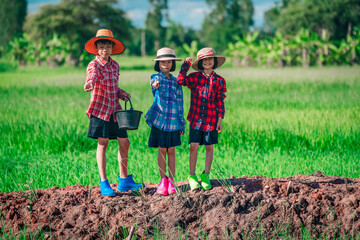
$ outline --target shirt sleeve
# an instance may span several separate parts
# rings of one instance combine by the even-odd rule
[[[180,120],[182,127],[181,126],[181,131],[185,133],[185,126],[186,122],[184,118],[183,111],[183,94],[182,87],[181,85],[177,85],[176,92],[176,96],[178,111]]]
[[[98,76],[96,68],[96,64],[95,60],[94,60],[90,62],[87,68],[86,73],[86,83],[90,83],[94,85],[98,80]]]
[[[185,60],[181,67],[181,69],[177,78],[177,83],[184,86],[186,86],[191,89],[194,81],[192,76],[191,75],[187,76],[187,71],[188,71],[190,67],[190,63],[186,61]]]
[[[216,96],[217,105],[218,111],[218,117],[220,117],[224,118],[225,112],[224,100],[226,96],[225,94],[226,90],[227,92],[226,85],[225,79],[224,79],[220,77],[219,79],[219,83],[217,87]]]
[[[117,92],[117,94],[118,98],[124,101],[126,100],[126,97],[128,93],[124,90],[118,87]]]

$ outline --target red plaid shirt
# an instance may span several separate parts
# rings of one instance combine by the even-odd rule
[[[86,83],[91,82],[94,88],[91,92],[91,97],[90,104],[86,112],[89,118],[92,115],[108,122],[112,113],[114,121],[116,122],[114,112],[122,109],[119,102],[119,98],[124,100],[124,95],[126,92],[118,87],[119,73],[119,67],[118,63],[110,58],[107,63],[97,55],[94,60],[90,62],[87,68],[86,77]]]
[[[218,117],[224,118],[225,111],[224,100],[226,96],[225,93],[227,91],[225,79],[218,75],[213,71],[208,77],[202,72],[193,72],[187,76],[187,72],[189,69],[190,65],[186,60],[181,68],[181,70],[177,79],[178,83],[191,89],[191,101],[189,113],[187,119],[190,123],[191,128],[207,132],[216,130]]]

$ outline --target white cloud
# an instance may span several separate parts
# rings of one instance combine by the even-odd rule
[[[205,16],[211,11],[211,9],[205,0],[169,0],[168,3],[170,19],[187,27],[191,27],[196,30],[200,29]],[[144,27],[147,11],[149,7],[149,3],[148,0],[118,0],[116,6],[124,10],[135,27]],[[254,8],[255,13],[253,17],[255,26],[261,26],[264,22],[264,13],[269,9],[273,7],[275,0],[253,0]],[[34,13],[44,4],[52,3],[57,4],[59,0],[28,0],[28,13]]]
[[[171,19],[176,22],[180,22],[183,26],[188,27],[192,27],[192,28],[197,30],[201,28],[201,25],[204,19],[205,15],[209,13],[211,10],[205,1],[170,1],[169,4],[169,13],[170,19]]]
[[[145,22],[147,11],[147,9],[134,9],[132,10],[126,11],[126,14],[128,17],[136,27],[143,27]]]

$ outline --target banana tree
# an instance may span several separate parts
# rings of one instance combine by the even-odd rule
[[[320,37],[318,36],[314,41],[314,45],[316,48],[317,59],[316,62],[320,67],[323,66],[324,63],[329,63],[331,60],[331,49],[335,49],[335,45],[330,42],[330,37],[329,33],[326,29],[322,29],[321,35]]]
[[[313,44],[310,32],[308,29],[301,29],[294,38],[294,42],[297,44],[299,49],[301,49],[300,51],[301,55],[296,57],[297,62],[300,62],[303,66],[308,67],[310,66],[311,60],[311,52],[313,45]]]
[[[16,37],[9,43],[10,49],[9,53],[12,59],[18,62],[19,66],[24,66],[26,63],[28,59],[26,57],[27,50],[29,45],[29,41],[25,33],[22,37]]]
[[[189,44],[183,43],[183,47],[184,51],[192,58],[195,58],[196,54],[198,50],[198,42],[194,40],[193,40],[190,45],[191,46],[187,45]]]
[[[347,36],[346,42],[348,43],[348,49],[350,59],[350,63],[353,65],[355,65],[360,60],[358,59],[360,52],[360,30],[358,27],[354,32],[354,36],[348,35]]]
[[[247,35],[243,38],[238,37],[240,36],[235,36],[234,39],[236,39],[236,43],[229,43],[225,53],[228,54],[233,57],[235,66],[241,65],[244,66],[250,66],[254,65],[254,59],[259,49],[256,43],[257,37],[258,39],[259,32],[255,31],[254,33],[247,33]]]
[[[48,51],[48,56],[46,60],[48,65],[52,67],[60,65],[64,63],[66,57],[71,54],[71,49],[68,42],[64,37],[60,37],[56,34],[55,34],[46,42],[45,46],[47,47]]]

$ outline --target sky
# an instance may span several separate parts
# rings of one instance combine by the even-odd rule
[[[168,0],[169,15],[170,19],[177,23],[181,23],[185,27],[191,27],[196,30],[200,29],[205,15],[211,11],[205,0]],[[135,27],[143,27],[145,22],[147,11],[149,7],[148,0],[118,0],[117,6],[127,13],[127,15]],[[264,12],[276,5],[274,0],[252,0],[254,7],[254,14],[253,18],[255,27],[259,27],[263,25],[264,21]],[[60,0],[28,0],[28,13],[34,13],[44,4],[48,4],[50,3],[57,4]]]

